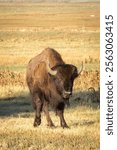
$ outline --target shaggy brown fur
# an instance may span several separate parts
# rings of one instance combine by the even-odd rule
[[[60,55],[60,54],[53,49],[49,48],[48,48],[41,52],[42,53],[31,59],[28,65],[27,70],[26,78],[27,82],[32,98],[33,106],[35,110],[35,117],[34,126],[37,126],[41,124],[41,111],[43,110],[45,113],[47,119],[48,125],[49,126],[54,126],[54,125],[50,117],[48,108],[50,103],[55,109],[57,114],[60,118],[60,123],[63,128],[68,126],[64,118],[64,111],[65,101],[68,101],[69,98],[72,93],[73,82],[74,80],[78,75],[77,68],[73,65],[69,64],[65,64]],[[48,67],[50,67],[49,71]],[[54,74],[51,73],[53,72]]]

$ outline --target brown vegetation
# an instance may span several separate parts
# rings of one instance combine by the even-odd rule
[[[76,79],[74,87],[74,89],[79,90],[77,89],[84,90],[85,90],[91,87],[98,88],[99,86],[100,76],[100,72],[98,71],[83,71],[81,76],[77,79]],[[23,87],[28,85],[26,85],[25,77],[25,73],[21,73],[9,71],[0,71],[0,85],[3,86],[9,85],[10,86],[19,86]]]

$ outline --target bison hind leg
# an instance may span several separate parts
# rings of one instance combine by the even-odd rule
[[[46,116],[47,122],[47,126],[51,127],[55,127],[54,123],[53,123],[49,114],[49,103],[46,101],[44,101],[43,108],[43,110]]]
[[[64,102],[60,102],[57,106],[56,110],[56,114],[60,117],[60,123],[61,127],[65,128],[69,128],[64,118],[64,109],[65,105]]]
[[[38,93],[35,93],[33,96],[33,100],[32,98],[33,102],[33,106],[35,110],[35,114],[34,127],[36,127],[40,125],[41,123],[41,115],[43,104],[38,95]]]

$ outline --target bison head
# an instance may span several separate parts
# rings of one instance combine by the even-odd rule
[[[60,64],[62,65],[58,65],[54,67],[51,69],[49,69],[49,72],[52,76],[54,80],[56,87],[58,93],[65,99],[70,99],[68,98],[72,95],[73,83],[75,78],[78,77],[81,72],[83,68],[83,63],[82,66],[79,72],[78,71],[76,66],[69,64]]]

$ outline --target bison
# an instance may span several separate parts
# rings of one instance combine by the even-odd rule
[[[77,67],[71,64],[65,64],[65,63],[62,59],[60,54],[55,50],[51,48],[47,48],[44,50],[38,55],[30,60],[28,65],[27,68],[26,78],[27,84],[29,88],[32,99],[32,103],[35,110],[35,114],[34,127],[35,127],[41,124],[41,114],[42,110],[44,111],[46,116],[47,122],[50,127],[54,126],[54,124],[51,119],[49,113],[49,105],[52,105],[55,109],[56,113],[60,118],[60,123],[63,128],[68,128],[68,126],[64,118],[64,112],[65,102],[69,99],[72,94],[73,84],[75,78],[78,77],[82,70],[83,66],[82,64],[80,71],[78,72]]]

